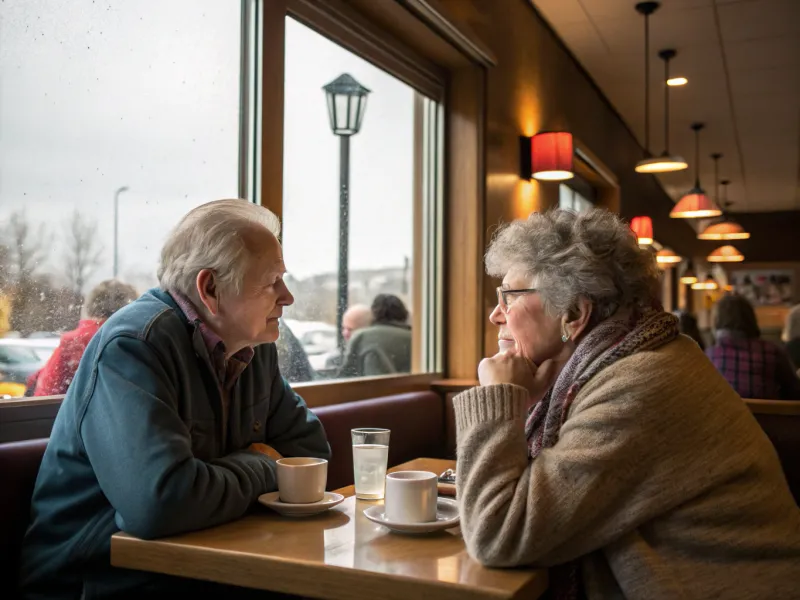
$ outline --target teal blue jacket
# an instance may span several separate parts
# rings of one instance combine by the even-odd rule
[[[24,598],[104,598],[148,584],[147,574],[110,567],[110,537],[121,530],[140,538],[156,538],[209,527],[241,517],[262,493],[276,490],[276,464],[271,458],[245,449],[253,442],[268,443],[285,456],[330,457],[330,449],[321,423],[279,374],[275,344],[261,345],[231,391],[227,432],[222,429],[222,400],[198,326],[189,321],[168,293],[155,288],[111,317],[90,341],[56,419],[33,493],[31,523],[22,546],[21,589]]]

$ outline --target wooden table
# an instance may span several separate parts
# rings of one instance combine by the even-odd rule
[[[448,600],[538,598],[547,587],[547,571],[528,569],[501,570],[484,568],[468,556],[458,528],[437,534],[418,536],[399,535],[366,519],[362,510],[376,503],[356,500],[351,486],[338,491],[349,497],[337,507],[321,515],[300,519],[285,518],[265,508],[234,522],[205,530],[158,540],[144,541],[122,533],[114,535],[111,542],[111,562],[114,566],[312,597],[339,600],[404,600],[415,597]],[[390,470],[427,470],[439,473],[454,466],[454,462],[435,459],[418,459]]]

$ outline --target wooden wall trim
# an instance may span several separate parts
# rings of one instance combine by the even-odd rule
[[[491,67],[496,66],[497,60],[492,51],[473,34],[464,30],[463,26],[459,28],[445,16],[445,12],[437,0],[399,0],[399,2],[408,8],[443,38],[478,65],[485,67]]]
[[[424,374],[404,375],[398,376],[394,375],[362,378],[293,384],[292,389],[302,397],[310,408],[347,403],[362,400],[411,392],[428,391],[432,382],[441,379],[441,374],[431,373]]]
[[[356,10],[341,0],[286,0],[289,15],[297,19],[356,54],[390,73],[432,99],[439,101],[443,100],[446,81],[446,71],[441,67],[428,60],[414,49],[401,42],[377,27]]]
[[[446,297],[445,337],[446,373],[449,378],[474,379],[478,363],[482,357],[484,326],[482,265],[485,242],[485,151],[484,136],[486,71],[479,67],[452,70],[448,97],[446,169],[446,220],[447,228],[445,233]]]
[[[261,151],[260,156],[260,203],[272,211],[282,220],[283,173],[285,52],[285,24],[286,0],[271,0],[260,4],[263,10],[262,19],[263,35],[259,37],[263,46],[261,57],[260,115],[258,119]]]

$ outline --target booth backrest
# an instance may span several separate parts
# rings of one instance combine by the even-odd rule
[[[389,464],[394,465],[419,457],[442,457],[444,450],[444,411],[442,398],[433,392],[417,392],[353,402],[314,409],[326,429],[333,455],[329,465],[328,488],[333,490],[353,483],[353,468],[350,429],[360,427],[378,427],[391,429]],[[47,443],[46,438],[0,444],[0,598],[11,600],[15,597],[20,545],[29,520],[31,495]]]
[[[351,429],[362,427],[390,428],[389,467],[420,457],[441,458],[445,456],[445,427],[444,404],[441,396],[432,392],[415,392],[335,405],[313,409],[320,419],[327,433],[332,452],[328,475],[328,489],[333,490],[353,483],[353,470]]]
[[[47,444],[47,439],[31,440],[0,444],[0,597],[11,600],[15,596],[18,571],[19,552],[22,539],[29,520],[30,505],[31,497],[41,461]]]
[[[800,401],[768,400],[756,400],[746,399],[746,403],[769,438],[776,450],[782,465],[789,487],[793,494],[796,502],[800,505]]]

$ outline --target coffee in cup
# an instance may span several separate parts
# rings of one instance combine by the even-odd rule
[[[327,480],[328,461],[320,458],[306,457],[281,458],[277,462],[277,473],[279,497],[281,502],[292,504],[307,504],[321,501],[324,497]]]
[[[436,521],[438,492],[437,477],[436,473],[425,471],[399,471],[386,475],[385,500],[385,516],[388,521],[402,523],[423,523]]]

